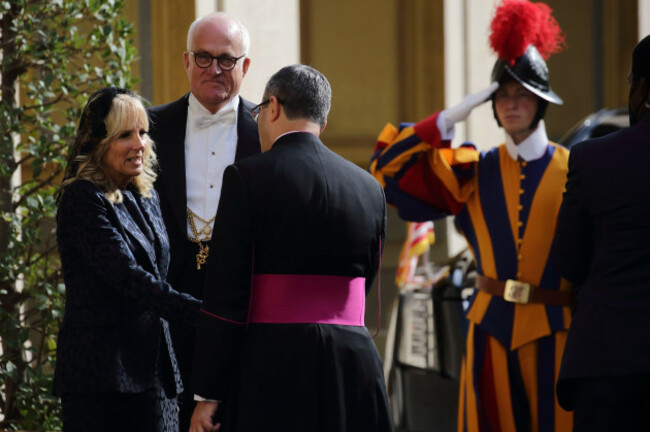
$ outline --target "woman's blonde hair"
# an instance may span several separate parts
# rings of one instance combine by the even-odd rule
[[[148,130],[149,126],[148,116],[141,100],[136,94],[128,90],[110,87],[94,93],[84,109],[80,122],[75,143],[70,156],[65,176],[61,186],[62,190],[69,184],[79,179],[84,179],[92,182],[101,188],[112,203],[120,203],[122,199],[121,191],[108,176],[104,166],[103,160],[111,145],[124,131],[135,128]],[[130,184],[144,197],[150,197],[156,177],[157,160],[153,141],[145,133],[145,148],[143,154],[143,172],[131,180]]]

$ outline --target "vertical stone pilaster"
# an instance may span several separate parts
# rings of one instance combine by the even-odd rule
[[[641,19],[636,2],[605,0],[603,4],[603,29],[606,36],[603,41],[604,61],[603,68],[604,102],[605,107],[627,106],[628,96],[628,89],[627,76],[630,70],[632,50],[638,41],[638,32],[637,27]]]
[[[399,60],[397,64],[401,77],[399,82],[401,87],[400,94],[409,96],[402,99],[400,105],[400,118],[405,119],[417,120],[444,106],[446,81],[445,72],[445,57],[443,0],[414,0],[399,3],[397,11],[398,27]]]
[[[189,26],[195,18],[195,3],[178,0],[168,0],[166,1],[151,1],[150,6],[151,42],[151,54],[153,92],[152,103],[157,105],[173,101],[189,91],[189,86],[184,68],[183,53],[186,49],[186,37]]]
[[[638,39],[640,40],[644,38],[645,36],[650,35],[650,0],[638,0]]]

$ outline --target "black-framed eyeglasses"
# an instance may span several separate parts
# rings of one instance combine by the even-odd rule
[[[216,60],[219,68],[225,71],[229,71],[233,69],[237,65],[237,61],[245,57],[245,54],[239,57],[232,57],[224,54],[217,57],[215,57],[205,52],[200,52],[198,53],[191,51],[188,52],[193,55],[196,66],[200,68],[209,68],[212,64],[213,60]]]
[[[270,99],[268,99],[264,101],[252,108],[251,112],[252,112],[254,120],[257,122],[261,111],[262,106],[263,106],[269,103],[270,101]]]
[[[270,102],[270,98],[253,107],[251,110],[254,119],[257,123],[261,110],[262,107]],[[276,98],[277,102],[281,104],[283,103],[280,99]]]

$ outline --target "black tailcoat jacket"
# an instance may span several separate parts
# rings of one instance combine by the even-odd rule
[[[646,120],[632,127],[604,137],[587,141],[576,146],[570,153],[566,190],[558,217],[557,256],[562,276],[577,285],[577,295],[560,371],[558,386],[558,398],[563,407],[571,407],[570,381],[575,378],[608,377],[650,373],[650,121]]]
[[[197,272],[196,263],[196,256],[198,252],[198,246],[187,239],[187,199],[185,163],[185,147],[186,127],[190,93],[179,99],[166,105],[153,107],[148,110],[151,124],[149,134],[154,142],[159,166],[159,174],[155,186],[159,194],[162,213],[168,233],[171,249],[171,257],[168,281],[178,290],[192,294],[196,298],[202,298],[204,268]],[[260,153],[260,146],[256,124],[250,111],[254,104],[240,97],[237,130],[238,137],[235,161]]]
[[[314,134],[298,131],[279,138],[268,152],[235,163],[226,169],[219,208],[212,241],[215,253],[210,255],[204,294],[204,310],[198,330],[193,386],[199,396],[224,402],[222,431],[326,431],[351,432],[391,430],[381,360],[365,327],[327,324],[239,324],[247,321],[252,274],[330,275],[366,278],[366,294],[377,272],[385,228],[385,200],[382,188],[370,174],[326,148]]]
[[[187,239],[187,206],[185,152],[185,143],[189,93],[181,98],[168,104],[149,108],[150,126],[150,135],[154,142],[160,170],[155,186],[159,194],[163,219],[168,232],[171,254],[170,265],[167,280],[177,290],[188,293],[201,300],[206,270],[213,261],[207,263],[197,270],[196,256],[199,250],[198,245]],[[237,134],[238,138],[235,161],[261,152],[256,124],[250,111],[254,105],[250,102],[240,97],[237,121]],[[192,356],[194,349],[195,332],[184,327],[177,326],[172,323],[172,337],[179,361],[184,383],[188,384],[191,372]],[[215,253],[212,247],[210,253]]]
[[[123,203],[113,205],[95,184],[85,180],[78,180],[65,187],[57,215],[57,239],[66,290],[65,314],[58,338],[54,390],[56,394],[77,393],[139,393],[154,387],[154,374],[158,374],[168,394],[178,394],[182,388],[170,337],[167,320],[176,320],[190,324],[196,323],[201,303],[188,295],[174,291],[165,280],[169,261],[169,246],[155,191],[151,198],[144,198],[136,192],[125,191]]]

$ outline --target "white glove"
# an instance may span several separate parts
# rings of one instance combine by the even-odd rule
[[[499,86],[499,82],[492,82],[489,87],[478,92],[477,93],[469,94],[458,104],[441,112],[438,119],[438,126],[443,140],[452,139],[454,135],[454,127],[455,123],[463,121],[468,117],[472,109],[488,100],[494,91],[496,91]]]

